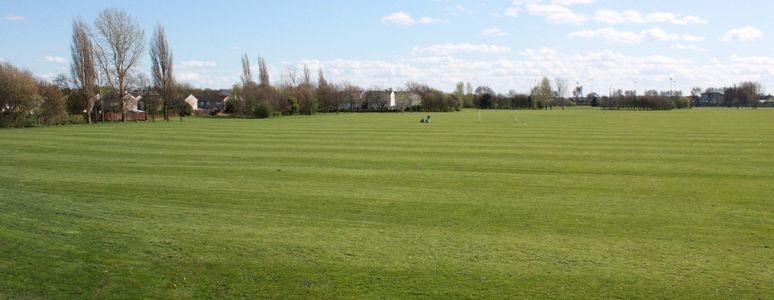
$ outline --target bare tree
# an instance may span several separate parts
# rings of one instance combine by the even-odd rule
[[[73,30],[72,37],[71,52],[72,60],[70,66],[71,75],[76,88],[79,90],[81,98],[85,101],[85,105],[88,123],[92,124],[92,114],[95,105],[100,97],[96,97],[96,76],[93,46],[88,26],[81,18],[73,20],[72,28]]]
[[[150,56],[152,65],[151,70],[153,81],[153,87],[161,100],[162,108],[165,120],[169,122],[169,111],[173,104],[175,93],[176,84],[173,74],[173,54],[167,41],[164,27],[159,24],[155,28],[151,42]],[[153,101],[150,98],[145,101]],[[155,106],[150,107],[155,109]]]
[[[576,86],[573,91],[573,95],[575,99],[576,103],[579,102],[580,102],[580,98],[583,97],[583,86]]]
[[[691,89],[691,95],[694,97],[700,97],[702,92],[702,89],[699,87],[695,87]]]
[[[270,85],[270,81],[267,64],[264,58],[259,56],[258,60],[259,74],[259,85],[264,88],[269,87]]]
[[[341,85],[341,97],[343,102],[349,106],[349,111],[352,112],[361,107],[362,105],[363,90],[359,87],[347,82],[343,82]]]
[[[246,53],[241,57],[242,73],[241,78],[243,86],[247,85],[251,82],[253,82],[253,77],[249,59],[248,55]]]
[[[305,85],[311,85],[311,79],[310,70],[307,64],[304,64],[303,69],[302,80],[302,84]]]
[[[569,82],[565,79],[559,78],[555,78],[555,86],[557,98],[559,98],[559,101],[563,110],[565,109],[565,96],[569,90],[568,83]]]
[[[739,96],[742,103],[754,108],[752,109],[757,109],[759,102],[759,96],[764,90],[762,85],[758,82],[747,81],[749,82],[743,82],[739,84]]]
[[[303,67],[303,71],[301,79],[301,82],[296,90],[296,97],[298,101],[299,107],[299,113],[309,115],[316,113],[318,106],[318,101],[315,94],[315,88],[312,81],[309,67],[305,64]]]
[[[338,97],[336,97],[336,91],[337,87],[328,83],[324,76],[322,68],[318,69],[318,81],[316,93],[316,97],[318,101],[320,107],[324,110],[329,112],[334,110],[338,110]]]
[[[129,74],[137,64],[143,52],[145,40],[144,32],[139,26],[136,20],[126,12],[113,8],[101,10],[94,24],[98,35],[95,39],[95,54],[109,85],[117,91],[122,107],[124,107],[124,97],[127,92],[127,78]],[[122,108],[122,121],[126,122],[126,110]]]
[[[544,77],[531,91],[532,102],[533,108],[545,109],[549,108],[553,105],[554,99],[554,94],[552,89],[551,84],[549,79]]]
[[[464,99],[465,103],[464,104],[465,107],[474,107],[474,90],[472,85],[470,82],[466,82],[465,87],[465,95]]]
[[[297,86],[299,82],[297,67],[296,65],[289,65],[287,68],[287,86],[293,88]]]
[[[456,102],[456,109],[458,110],[462,108],[464,104],[465,100],[465,86],[464,82],[461,81],[456,84],[456,86],[454,94],[454,98]]]

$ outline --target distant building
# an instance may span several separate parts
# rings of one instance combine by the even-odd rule
[[[702,93],[698,100],[696,104],[698,106],[718,106],[723,104],[724,100],[724,94],[718,91],[708,92]]]
[[[138,108],[138,104],[142,97],[141,95],[135,96],[131,94],[127,94],[124,98],[124,101],[125,107],[127,111],[136,112],[141,112]]]
[[[199,101],[195,96],[191,94],[186,98],[184,100],[194,111],[199,109],[199,107],[198,105]]]
[[[759,97],[759,101],[760,105],[767,106],[774,106],[774,96],[772,95],[760,95]]]
[[[200,109],[213,110],[217,110],[221,111],[225,109],[225,104],[229,99],[231,93],[227,90],[220,90],[217,94],[213,95],[211,93],[206,95],[201,95],[198,97],[198,108]]]
[[[141,94],[136,96],[128,92],[123,98],[124,102],[124,109],[127,111],[138,112],[142,112],[138,106],[142,98]],[[121,102],[118,98],[114,97],[104,97],[105,111],[114,112],[121,112]],[[99,97],[102,98],[102,96]]]

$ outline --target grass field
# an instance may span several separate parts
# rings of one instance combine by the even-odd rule
[[[628,298],[773,299],[774,291],[774,109],[749,110],[701,109],[660,112],[577,110],[560,111],[484,111],[479,123],[475,111],[432,114],[433,124],[418,124],[421,114],[348,114],[254,120],[193,118],[182,121],[0,130],[0,298],[415,298]]]

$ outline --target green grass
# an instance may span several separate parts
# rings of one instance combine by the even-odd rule
[[[662,112],[605,111],[576,109],[543,111],[506,111],[484,111],[479,123],[475,111],[432,114],[433,124],[418,124],[422,114],[349,114],[255,120],[191,118],[184,121],[0,130],[0,298],[425,298],[641,298],[754,299],[774,296],[774,110],[699,109]]]

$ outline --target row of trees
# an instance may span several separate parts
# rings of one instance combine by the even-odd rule
[[[162,25],[157,25],[152,35],[150,49],[151,71],[152,80],[136,72],[136,68],[145,50],[145,34],[135,19],[124,11],[116,9],[104,9],[96,18],[92,27],[80,19],[73,20],[71,52],[70,78],[73,88],[72,98],[81,105],[73,105],[74,108],[83,109],[88,123],[93,123],[98,100],[102,113],[106,108],[103,101],[111,98],[120,103],[121,120],[126,121],[127,106],[124,98],[131,90],[140,91],[144,98],[145,110],[152,117],[161,112],[165,120],[169,120],[170,112],[174,110],[186,110],[177,92],[178,87],[173,74],[174,65],[172,52],[167,40],[165,29]]]
[[[300,75],[295,67],[289,67],[284,74],[285,80],[276,87],[270,84],[266,62],[262,57],[258,57],[259,81],[254,81],[248,55],[242,55],[242,80],[232,88],[232,96],[226,107],[226,112],[243,117],[267,117],[276,115],[313,114],[319,111],[326,112],[339,111],[341,107],[358,108],[368,106],[369,102],[384,101],[382,95],[368,91],[386,91],[377,87],[366,90],[347,83],[331,84],[325,79],[322,69],[318,70],[317,82],[313,81],[309,67],[304,65]],[[400,92],[406,92],[418,95],[421,99],[421,104],[409,105],[408,109],[426,111],[455,111],[464,108],[501,109],[550,109],[557,106],[563,107],[576,105],[575,101],[564,97],[569,91],[566,80],[556,79],[553,83],[548,78],[544,78],[532,89],[530,94],[521,94],[512,90],[506,95],[496,93],[490,87],[480,86],[474,89],[470,83],[458,82],[454,93],[447,93],[418,82],[408,82]],[[576,94],[582,93],[582,87],[578,87],[572,92]],[[371,95],[380,99],[370,99]]]
[[[735,107],[738,109],[742,106],[752,107],[755,110],[760,104],[760,96],[764,91],[764,87],[759,82],[749,81],[745,81],[735,84],[731,87],[715,88],[706,88],[703,93],[701,87],[694,87],[691,91],[691,97],[694,104],[701,106],[718,106]]]
[[[565,97],[569,91],[567,80],[556,77],[553,81],[548,78],[544,77],[532,87],[529,94],[520,93],[514,90],[510,90],[507,94],[498,94],[491,88],[487,86],[480,86],[473,90],[471,83],[458,82],[454,94],[457,99],[461,99],[461,107],[468,108],[497,109],[551,109],[555,107],[560,107],[563,109],[568,106],[574,106],[577,102]],[[573,94],[582,93],[582,87],[577,87]]]
[[[346,82],[335,84],[328,82],[324,75],[323,71],[319,68],[316,82],[312,79],[311,70],[306,64],[299,73],[297,67],[289,67],[284,74],[286,79],[277,86],[271,84],[268,67],[265,59],[259,56],[257,65],[258,69],[258,82],[254,80],[251,64],[248,55],[244,54],[241,60],[242,70],[241,81],[232,87],[231,96],[226,105],[225,112],[242,117],[254,117],[263,118],[280,115],[292,115],[297,114],[310,115],[319,112],[330,112],[337,111],[345,104],[359,105],[362,89]]]

